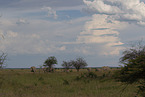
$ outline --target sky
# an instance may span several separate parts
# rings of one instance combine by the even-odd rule
[[[3,52],[7,54],[6,67],[9,68],[28,68],[32,66],[40,67],[48,57],[52,56],[56,57],[58,61],[58,65],[55,66],[60,68],[63,61],[75,60],[76,58],[81,57],[85,59],[89,67],[114,66],[120,66],[119,59],[122,55],[122,51],[125,50],[126,46],[130,43],[138,41],[145,38],[145,0],[0,0],[0,45],[0,52]]]

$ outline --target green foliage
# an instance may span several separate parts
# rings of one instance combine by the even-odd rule
[[[97,67],[95,70],[95,71],[99,71]]]
[[[74,80],[79,73],[80,75],[79,77],[86,72],[88,75],[88,72],[82,70],[78,73],[79,72],[74,71],[68,74],[65,74],[67,73],[57,71],[53,73],[47,73],[39,72],[41,73],[36,72],[35,74],[31,73],[30,74],[30,69],[23,69],[25,70],[17,69],[13,69],[13,71],[12,71],[9,69],[4,69],[0,71],[0,97],[120,97],[119,92],[125,85],[122,85],[122,83],[119,83],[115,81],[111,78],[107,78],[109,77],[103,79],[97,78],[100,76],[105,72],[100,71],[98,72],[93,72],[98,76],[96,79],[92,78],[81,78],[81,80],[77,81]],[[133,97],[135,96],[134,91],[136,91],[135,86],[137,85],[135,84],[128,86],[127,88],[122,95],[122,97]],[[140,97],[142,96],[137,96]],[[19,76],[18,74],[19,72]]]
[[[87,67],[86,66],[88,65],[86,61],[82,58],[78,58],[75,60],[70,61],[70,64],[72,64],[72,66],[76,68],[78,72],[81,68]]]
[[[102,76],[103,78],[107,76],[106,75],[104,72]]]
[[[140,85],[139,87],[139,91],[145,92],[145,88],[144,90],[145,84],[144,85],[145,79],[145,46],[140,44],[140,42],[137,46],[131,47],[132,48],[126,50],[123,52],[123,56],[120,58],[120,62],[125,65],[122,68],[121,66],[121,70],[116,73],[116,78],[120,81],[125,82],[129,84],[135,83],[136,82],[140,82],[140,80],[143,80]]]
[[[75,80],[86,79],[96,79],[98,76],[93,72],[86,72],[88,73],[83,73],[79,76],[76,77]]]
[[[73,70],[70,70],[70,72],[73,72]]]
[[[145,81],[143,80],[142,80],[139,82],[140,84],[138,87],[140,91],[139,91],[143,97],[145,97]]]
[[[89,73],[84,73],[85,77],[90,78],[97,78],[97,75],[93,72],[87,72]]]
[[[52,65],[57,64],[57,59],[53,56],[49,57],[45,60],[43,67],[44,66],[48,69],[46,70],[50,72],[53,71],[55,70],[51,68],[54,66]]]
[[[69,85],[69,81],[67,80],[63,80],[63,85]]]
[[[72,66],[71,62],[63,61],[62,66],[67,70],[65,71],[69,70]]]

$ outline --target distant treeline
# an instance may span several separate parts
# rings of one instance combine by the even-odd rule
[[[90,69],[102,68],[104,66],[100,67],[87,67],[81,69],[92,68]],[[3,68],[6,69],[31,69],[29,68]],[[56,67],[53,69],[64,69],[66,68],[60,67]],[[108,67],[113,69],[117,68],[121,68],[119,67]],[[72,69],[76,69],[74,68],[69,68]],[[35,69],[39,69],[41,68],[37,68]]]

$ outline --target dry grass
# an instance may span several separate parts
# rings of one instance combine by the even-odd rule
[[[29,72],[32,70],[28,69],[3,69],[5,70],[0,70],[0,97],[114,97],[120,97],[121,91],[125,86],[122,83],[114,81],[111,76],[113,71],[99,71],[95,72],[95,68],[93,71],[98,77],[94,79],[92,78],[82,78],[77,80],[76,78],[81,76],[81,74],[83,74],[88,71],[84,69],[83,69],[79,72],[75,72],[77,71],[73,69],[72,72],[67,73],[62,71],[65,71],[61,69],[57,69],[56,72],[52,73],[43,73],[42,69],[39,73],[39,71],[38,69],[36,73]],[[122,97],[135,97],[136,87],[135,85],[131,85],[129,86],[128,86],[124,92],[123,91]]]

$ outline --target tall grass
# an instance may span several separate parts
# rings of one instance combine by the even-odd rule
[[[53,73],[44,73],[41,71],[42,72],[31,73],[29,69],[24,70],[22,69],[18,70],[12,69],[13,70],[8,69],[6,70],[1,70],[0,73],[0,97],[114,97],[120,97],[122,90],[125,86],[122,83],[114,81],[111,77],[107,75],[109,73],[107,72],[98,72],[100,71],[94,72],[97,76],[96,78],[87,78],[85,77],[78,80],[75,79],[88,71],[83,70],[79,72],[79,73],[75,71],[67,73],[63,72],[57,71]],[[134,97],[135,95],[136,90],[136,86],[134,85],[130,85],[123,91],[122,96],[123,97]],[[104,74],[108,76],[103,76]]]

